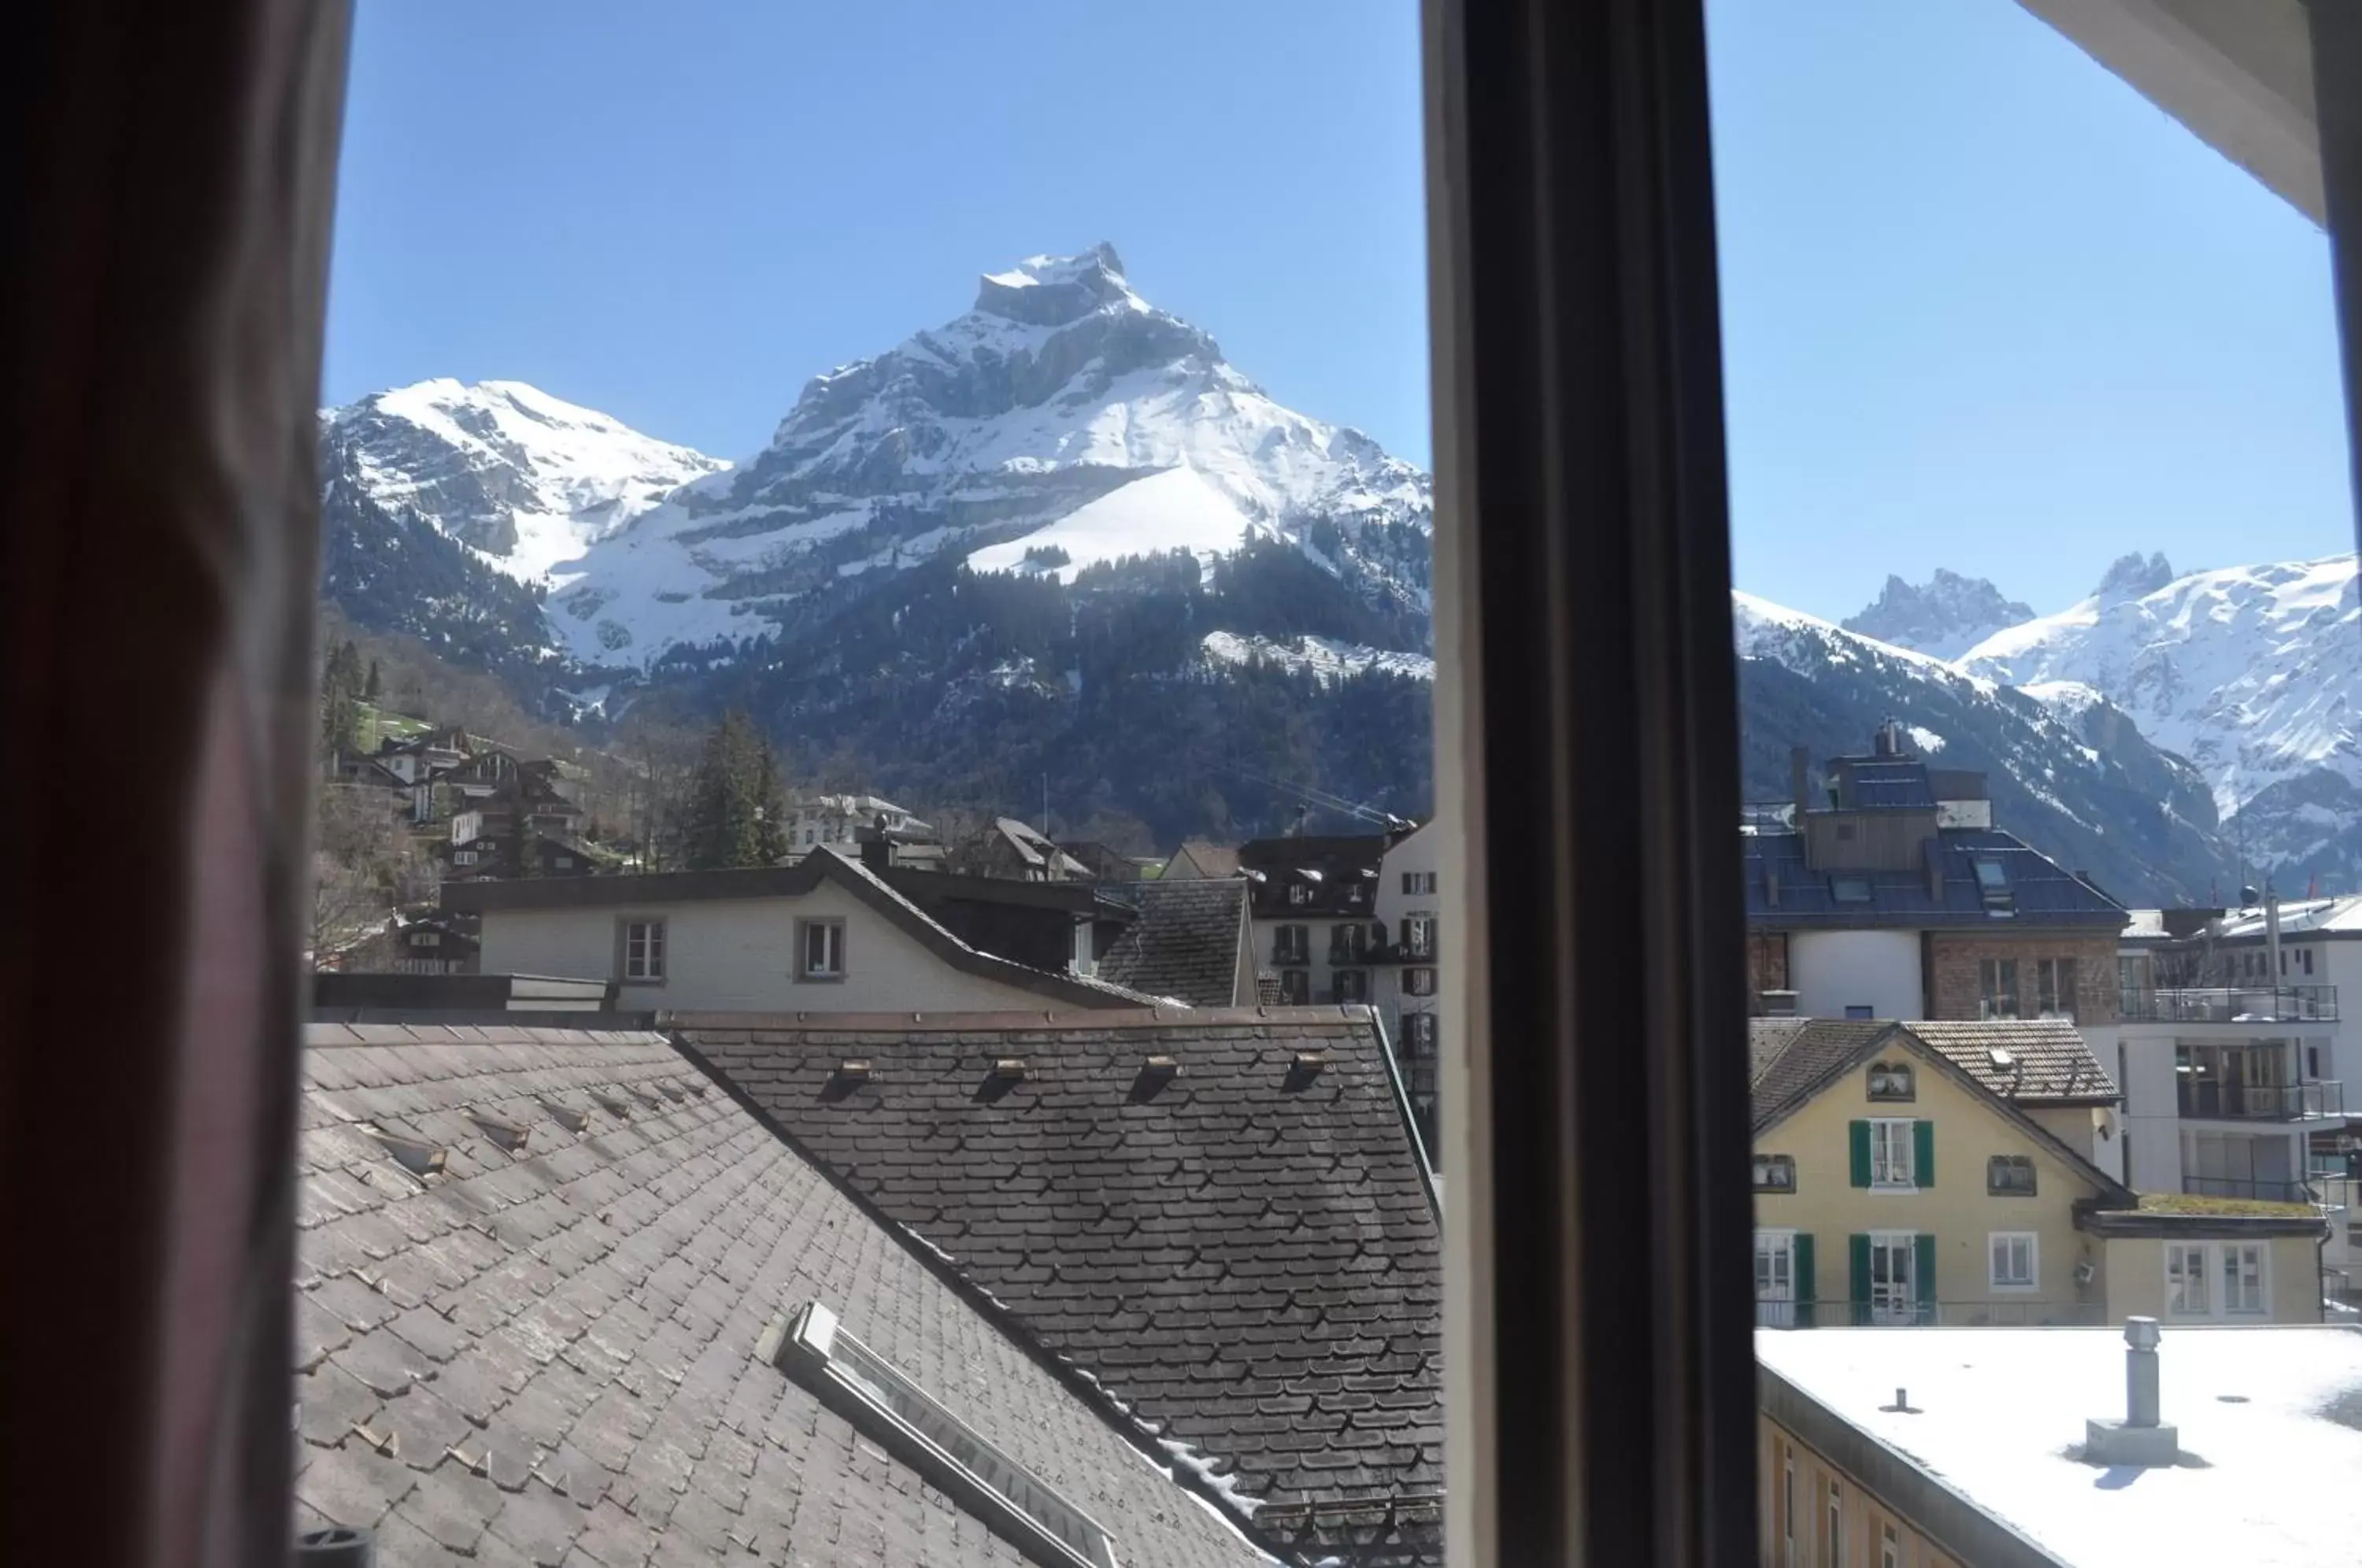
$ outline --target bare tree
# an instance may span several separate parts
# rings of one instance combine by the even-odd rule
[[[315,810],[312,943],[315,960],[352,944],[392,911],[397,894],[395,876],[404,859],[414,857],[410,845],[394,820],[395,799],[391,791],[372,786],[325,783],[320,786]]]

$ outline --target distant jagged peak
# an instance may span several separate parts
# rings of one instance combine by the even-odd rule
[[[2025,603],[2009,600],[1987,579],[1968,577],[1940,567],[1925,584],[1914,585],[1891,573],[1878,600],[1841,624],[1847,630],[1943,657],[1956,657],[1996,630],[2032,619],[2035,612]]]
[[[2113,561],[2094,591],[2094,597],[2106,602],[2141,598],[2163,589],[2176,580],[2177,574],[2162,552],[2154,552],[2145,558],[2136,549]]]

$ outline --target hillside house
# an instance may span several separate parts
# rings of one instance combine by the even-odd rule
[[[1056,844],[1019,819],[1002,817],[965,843],[954,846],[951,867],[965,873],[1010,879],[1050,882],[1087,881],[1093,877],[1090,867],[1066,853]]]

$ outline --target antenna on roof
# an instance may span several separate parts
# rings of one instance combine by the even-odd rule
[[[1235,764],[1213,763],[1215,769],[1252,781],[1295,798],[1301,808],[1292,836],[1299,836],[1310,806],[1316,805],[1390,830],[1406,829],[1413,825],[1403,818],[1365,803],[1353,801],[1322,790],[1277,778]]]

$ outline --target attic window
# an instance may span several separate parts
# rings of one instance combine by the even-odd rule
[[[1793,1193],[1797,1186],[1794,1156],[1785,1154],[1758,1154],[1753,1157],[1753,1187],[1757,1192]]]
[[[1047,1568],[1117,1568],[1112,1540],[1104,1527],[1001,1451],[919,1385],[842,1328],[835,1312],[816,1300],[771,1320],[756,1345],[756,1357],[810,1389],[866,1436],[935,1485],[1032,1562]]]
[[[2004,1046],[1995,1045],[1987,1048],[1988,1062],[1996,1069],[2007,1071],[2013,1067],[2015,1060],[2012,1052]]]
[[[857,1084],[868,1082],[872,1076],[872,1064],[868,1058],[843,1059],[838,1065],[833,1075],[834,1080],[847,1084]]]
[[[1985,858],[1977,858],[1972,863],[1980,894],[1986,910],[1997,912],[2012,911],[2014,904],[2014,896],[2004,866],[2000,861]]]
[[[1024,1080],[1028,1075],[1027,1063],[1021,1058],[999,1058],[995,1061],[988,1074],[991,1078],[1013,1082]]]
[[[1915,1099],[1913,1070],[1909,1065],[1902,1063],[1879,1063],[1871,1067],[1868,1077],[1868,1099],[1873,1101],[1891,1102],[1909,1102]]]
[[[2031,1196],[2036,1193],[2036,1170],[2031,1158],[2025,1155],[1992,1155],[1988,1159],[1988,1193],[1994,1196]]]
[[[1832,900],[1838,903],[1870,903],[1872,900],[1871,883],[1867,878],[1855,876],[1839,876],[1830,878],[1829,887]]]

